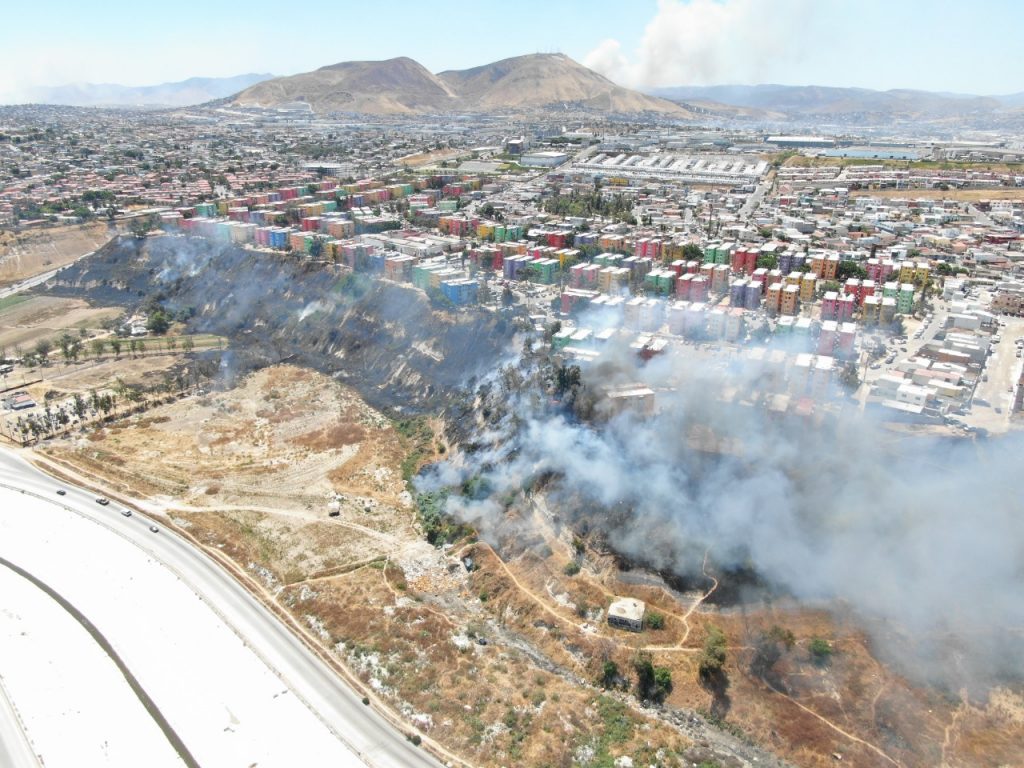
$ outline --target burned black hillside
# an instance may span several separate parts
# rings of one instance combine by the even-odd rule
[[[84,297],[97,303],[133,308],[155,301],[172,313],[195,311],[188,324],[191,330],[222,335],[231,340],[234,363],[241,372],[286,360],[338,376],[356,388],[374,407],[418,411],[441,408],[473,375],[493,367],[512,330],[506,318],[481,312],[455,314],[434,309],[418,290],[342,273],[332,265],[312,264],[288,256],[272,255],[193,238],[158,237],[141,240],[122,238],[61,272],[48,290],[55,295]]]

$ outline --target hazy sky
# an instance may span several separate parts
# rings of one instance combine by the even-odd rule
[[[393,0],[386,2],[331,0],[225,2],[180,0],[172,3],[52,0],[5,4],[0,25],[0,101],[10,101],[32,86],[86,82],[146,85],[198,76],[226,76],[249,72],[294,73],[345,60],[411,56],[433,71],[468,67],[523,53],[560,51],[590,65],[623,84],[635,87],[728,83],[777,83],[921,89],[992,94],[1024,91],[1024,54],[1018,38],[1024,27],[1024,0],[659,0]]]

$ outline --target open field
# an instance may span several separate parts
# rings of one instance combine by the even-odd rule
[[[864,189],[851,191],[850,196],[855,197],[870,197],[908,199],[950,200],[966,202],[976,202],[984,200],[1024,200],[1024,187],[1010,187],[990,189],[951,189],[947,190],[933,189],[892,189],[870,190]]]
[[[398,159],[396,162],[410,168],[415,168],[451,160],[456,160],[469,154],[464,150],[444,149],[409,155]]]
[[[105,321],[109,322],[121,315],[121,309],[112,307],[92,307],[83,300],[19,294],[0,301],[0,347],[12,355],[16,354],[15,348],[19,347],[26,351],[40,339],[54,339],[62,333],[68,331],[78,334],[83,330],[92,335],[105,332],[103,328]]]
[[[914,169],[923,170],[953,170],[990,171],[996,173],[1021,173],[1024,169],[1024,163],[972,162],[921,160],[900,160],[867,158],[811,156],[790,152],[783,152],[761,156],[771,162],[781,162],[784,167],[811,167],[881,165],[889,169],[906,170]]]
[[[7,285],[68,264],[84,254],[94,250],[110,239],[106,223],[91,224],[51,228],[16,233],[8,230],[0,230],[0,287]]]

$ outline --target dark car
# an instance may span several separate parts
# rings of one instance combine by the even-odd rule
[[[66,490],[64,489],[57,489],[56,493],[61,496],[67,495],[66,494]]]
[[[149,530],[154,533],[160,532],[158,527],[154,525],[149,525]]]
[[[108,505],[109,504],[109,500],[107,498],[103,497],[97,497],[95,500],[97,504],[104,506]]]

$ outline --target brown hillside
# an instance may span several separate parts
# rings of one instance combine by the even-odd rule
[[[624,88],[561,54],[537,54],[511,58],[468,70],[443,72],[435,76],[415,61],[405,57],[375,62],[345,62],[321,68],[313,72],[264,81],[241,92],[232,99],[239,106],[275,107],[298,102],[308,104],[317,113],[337,111],[377,114],[422,114],[452,112],[482,112],[574,107],[613,113],[634,113],[651,112],[687,119],[693,114],[680,105]]]
[[[444,83],[415,61],[406,57],[381,61],[345,62],[321,68],[312,72],[264,81],[241,92],[233,98],[237,105],[270,107],[297,102],[306,102],[316,112],[342,111],[375,114],[399,114],[448,111],[453,108],[455,96]]]

